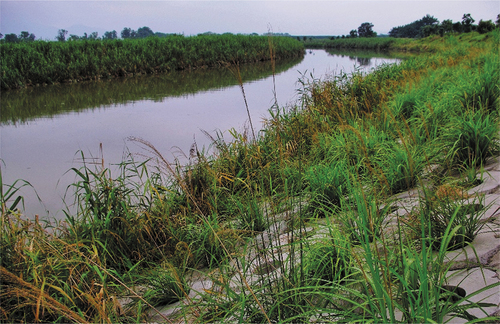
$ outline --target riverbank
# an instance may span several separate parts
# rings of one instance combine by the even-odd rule
[[[434,53],[448,49],[452,46],[465,42],[470,42],[477,44],[490,41],[491,33],[484,34],[474,33],[463,33],[461,34],[449,34],[443,37],[439,36],[434,36],[418,39],[385,37],[363,38],[348,38],[329,40],[331,39],[324,39],[304,42],[304,47],[317,49],[321,48],[326,49],[363,50],[385,51],[388,52],[392,51],[397,52],[420,53],[420,52],[429,53]]]
[[[2,317],[3,321],[147,322],[156,306],[184,299],[180,315],[185,320],[204,322],[235,320],[246,322],[311,321],[441,322],[446,316],[467,317],[466,311],[486,306],[466,302],[473,291],[464,296],[443,288],[450,264],[441,263],[447,251],[466,247],[484,228],[483,217],[489,203],[479,195],[471,208],[467,192],[484,179],[484,167],[499,151],[499,31],[478,42],[474,35],[455,41],[443,40],[443,50],[416,56],[395,65],[386,65],[369,74],[337,75],[325,80],[300,79],[302,97],[296,106],[273,109],[262,134],[254,137],[250,129],[240,133],[234,131],[231,139],[213,138],[216,154],[207,157],[193,146],[188,167],[171,164],[148,142],[135,138],[152,160],[148,162],[124,161],[119,176],[89,160],[83,169],[72,170],[79,179],[74,185],[78,214],[67,216],[67,224],[49,233],[40,222],[28,222],[4,200],[18,196],[13,187],[3,193],[2,238]],[[392,197],[417,187],[418,204],[405,204],[406,213],[396,213],[400,206]],[[188,271],[208,275],[204,288],[189,296]],[[310,224],[323,223],[321,239],[311,239]],[[274,245],[273,232],[286,234]],[[386,229],[389,223],[396,235],[390,238]],[[249,263],[247,257],[258,254],[257,263]],[[426,39],[431,44],[437,39]]]
[[[6,43],[0,45],[1,58],[0,65],[2,72],[1,89],[5,90],[37,85],[103,79],[133,75],[163,73],[175,70],[193,69],[261,61],[286,59],[303,56],[303,45],[296,40],[284,37],[247,36],[227,34],[229,35],[204,35],[189,37],[178,35],[161,38],[134,39],[103,41],[95,40],[56,42],[39,41],[26,43]],[[272,45],[272,59],[270,47]]]

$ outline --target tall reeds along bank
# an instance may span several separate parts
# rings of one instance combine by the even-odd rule
[[[233,184],[240,183],[255,196],[259,196],[268,219],[272,221],[286,215],[290,227],[285,247],[275,241],[261,251],[268,258],[253,272],[248,260],[249,250],[227,254],[220,262],[221,271],[213,279],[219,290],[203,295],[203,303],[194,305],[206,321],[233,320],[271,322],[319,321],[364,322],[441,322],[458,317],[469,321],[476,319],[469,312],[489,305],[471,302],[470,298],[496,286],[490,286],[465,295],[445,287],[450,263],[444,263],[445,252],[470,243],[485,224],[480,222],[482,197],[478,197],[474,205],[442,194],[442,188],[451,187],[460,192],[477,183],[476,176],[487,159],[499,155],[500,109],[498,30],[485,37],[474,35],[445,39],[430,39],[419,41],[420,46],[439,46],[442,50],[413,57],[395,65],[384,66],[369,74],[339,74],[323,80],[302,78],[302,99],[296,106],[274,110],[258,141],[246,143],[233,133],[234,141],[226,146],[210,165],[211,170],[224,170],[223,189],[235,193]],[[410,216],[396,224],[392,236],[383,230],[393,209],[391,202],[395,194],[422,185],[428,190],[414,210],[408,210]],[[234,277],[234,263],[241,265],[238,270],[252,278],[257,274],[263,278],[249,288],[242,282],[236,287],[239,276]],[[319,219],[323,234],[311,234],[310,227]],[[236,149],[228,155],[227,147]]]
[[[453,33],[442,36],[435,35],[424,38],[417,39],[405,38],[381,37],[371,38],[358,38],[326,39],[314,40],[305,44],[307,48],[314,48],[354,50],[389,51],[419,53],[437,52],[448,48],[464,41],[471,41],[478,45],[478,43],[484,41],[488,42],[488,39],[493,33],[481,34],[477,32],[454,34]]]
[[[396,65],[386,65],[369,74],[338,74],[321,80],[301,78],[301,99],[294,107],[274,107],[263,131],[253,140],[243,131],[230,130],[230,141],[219,134],[213,138],[214,154],[209,156],[194,145],[188,166],[169,162],[148,141],[136,139],[150,159],[147,163],[131,161],[122,164],[118,175],[101,165],[87,164],[75,171],[77,215],[68,212],[66,223],[50,232],[41,223],[26,221],[16,209],[17,192],[12,185],[2,191],[1,276],[1,320],[7,322],[90,322],[147,321],[156,306],[183,299],[180,317],[197,322],[231,321],[250,322],[441,322],[458,317],[474,322],[471,310],[489,306],[469,299],[493,286],[464,294],[445,288],[449,264],[444,263],[446,251],[468,244],[481,229],[481,196],[472,205],[451,195],[477,184],[481,166],[491,157],[499,154],[499,122],[500,108],[498,32],[491,32],[488,38],[465,38],[443,44],[443,51],[415,56]],[[388,220],[393,216],[395,194],[419,186],[424,192],[417,205],[392,225],[392,232],[387,231]],[[209,277],[212,285],[189,296],[187,281],[189,271]],[[286,232],[275,240],[265,230]]]
[[[223,35],[213,35],[186,37],[177,35],[163,38],[133,39],[105,41],[93,40],[83,41],[53,42],[39,41],[19,44],[7,43],[0,45],[1,59],[0,64],[2,72],[1,90],[10,89],[39,84],[47,84],[123,76],[131,74],[160,73],[176,70],[227,65],[271,60],[268,38],[263,36]],[[273,41],[273,54],[275,59],[298,57],[303,56],[303,45],[294,39],[283,37],[276,37]]]

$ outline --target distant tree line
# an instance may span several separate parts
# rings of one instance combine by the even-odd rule
[[[442,35],[452,33],[465,33],[473,31],[476,31],[480,33],[486,33],[500,26],[500,14],[497,16],[496,25],[490,20],[485,21],[481,19],[477,25],[474,24],[475,21],[469,13],[463,15],[461,22],[454,22],[448,19],[444,20],[440,23],[438,19],[428,14],[421,19],[413,22],[409,24],[392,28],[389,34],[390,37],[405,38],[413,38],[426,37],[432,35]]]
[[[149,37],[153,36],[160,37],[165,37],[173,34],[169,34],[158,32],[154,33],[150,27],[144,26],[136,30],[126,27],[121,31],[120,35],[122,39],[140,39]],[[97,32],[94,32],[89,35],[86,33],[80,37],[76,35],[70,35],[69,39],[72,40],[96,40],[94,39],[109,40],[118,39],[118,34],[116,30],[111,31],[106,31],[100,39]],[[60,39],[60,36],[55,38],[60,41],[64,41],[64,39]],[[61,33],[61,29],[59,32]]]
[[[450,33],[459,33],[475,31],[482,33],[488,32],[496,28],[500,28],[500,13],[495,23],[490,20],[480,20],[476,26],[475,21],[469,13],[463,15],[461,22],[454,22],[448,19],[444,20],[440,23],[438,19],[428,14],[421,19],[405,25],[392,28],[389,33],[389,37],[404,38],[411,38],[426,37],[432,35],[442,35]],[[116,30],[110,31],[106,31],[100,39],[98,33],[94,32],[80,36],[72,34],[67,38],[68,31],[64,29],[59,29],[55,39],[64,43],[67,39],[73,41],[78,40],[111,40],[119,38]],[[150,27],[144,26],[136,30],[126,27],[121,31],[120,35],[122,39],[139,39],[153,36],[158,37],[165,37],[177,34],[172,34],[157,32],[153,32]],[[330,37],[331,40],[338,39],[362,37],[377,37],[377,33],[373,31],[374,24],[368,22],[364,22],[356,29],[351,30],[349,35],[335,36]],[[7,42],[11,43],[28,42],[34,41],[36,38],[34,34],[27,31],[23,31],[18,35],[13,33],[4,35],[0,33],[0,42]],[[289,33],[273,33],[269,32],[262,35],[283,36],[292,37]],[[216,34],[211,32],[207,32],[199,35],[211,35]],[[305,43],[308,37],[303,35],[302,39]],[[302,40],[298,35],[297,40]],[[314,37],[309,37],[310,42]],[[254,33],[250,35],[258,35]]]
[[[34,34],[27,31],[22,31],[19,35],[13,34],[15,33],[7,34],[6,33],[5,38],[4,37],[4,35],[0,33],[0,39],[4,39],[3,41],[6,42],[16,43],[23,42],[30,42],[35,40],[36,38]]]
[[[68,34],[68,31],[64,29],[59,29],[57,35],[55,36],[55,40],[61,42],[83,40],[110,40],[117,39],[120,35],[122,39],[139,39],[153,36],[158,37],[165,37],[176,34],[171,34],[158,32],[154,32],[148,27],[144,26],[135,30],[125,27],[118,36],[117,30],[106,31],[102,37],[99,37],[98,32],[93,32],[89,34],[85,33],[82,37],[74,34]],[[15,43],[33,41],[36,39],[35,35],[26,31],[22,31],[20,35],[12,34],[8,34],[4,35],[0,33],[0,38],[1,42]]]
[[[461,22],[454,22],[451,20],[443,20],[440,24],[438,19],[428,14],[421,19],[406,25],[392,28],[388,35],[381,35],[380,37],[416,38],[425,37],[432,35],[442,35],[450,33],[461,33],[475,31],[482,33],[486,33],[496,28],[500,28],[500,13],[495,23],[490,20],[480,20],[476,26],[474,23],[475,21],[469,13],[463,15]],[[309,46],[321,39],[329,38],[330,40],[352,38],[362,38],[377,37],[377,33],[373,31],[374,24],[368,22],[364,22],[356,29],[352,29],[348,35],[334,36],[294,36],[297,40],[305,42],[309,41]]]
[[[377,33],[373,31],[373,29],[374,25],[372,23],[368,22],[364,22],[356,29],[351,30],[349,34],[350,35],[332,36],[328,36],[330,40],[339,39],[350,38],[363,37],[361,38],[377,37]],[[324,36],[302,36],[302,41],[306,42],[308,38],[310,42],[314,40],[312,39],[325,38]],[[296,35],[297,40],[301,41],[301,37],[297,36]],[[285,36],[289,34],[287,33],[286,32]]]

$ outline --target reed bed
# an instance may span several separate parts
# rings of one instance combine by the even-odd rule
[[[457,317],[477,322],[468,310],[489,306],[468,300],[492,286],[462,296],[459,292],[443,288],[449,266],[444,263],[445,252],[473,239],[482,226],[479,211],[471,218],[463,218],[465,205],[442,193],[454,173],[468,180],[454,185],[459,191],[476,182],[476,175],[487,158],[499,154],[499,34],[497,30],[481,40],[473,33],[455,43],[428,38],[419,44],[439,42],[444,50],[415,56],[396,65],[386,65],[369,74],[337,74],[321,80],[303,77],[300,102],[291,107],[273,107],[263,131],[254,138],[249,131],[230,131],[231,140],[218,134],[212,138],[215,154],[208,156],[194,145],[189,155],[189,165],[167,161],[149,141],[132,139],[143,147],[147,161],[126,160],[115,175],[102,163],[71,170],[80,178],[74,185],[78,213],[68,215],[66,222],[50,231],[38,222],[24,220],[16,206],[17,186],[7,186],[2,195],[2,279],[0,319],[5,322],[47,321],[60,322],[142,322],[150,320],[158,306],[182,299],[181,320],[200,323],[228,321],[251,322],[444,322]],[[397,224],[395,237],[387,237],[381,228],[392,209],[390,196],[421,184],[424,174],[431,183],[411,218]],[[288,229],[287,257],[277,252],[283,246],[265,246],[258,252],[269,257],[254,269],[250,265],[251,246],[246,242],[263,235],[265,228],[284,220]],[[188,297],[187,272],[206,270],[214,285]],[[321,239],[309,239],[309,224],[322,219],[328,231]],[[169,323],[180,318],[162,318]]]
[[[177,35],[163,38],[132,39],[105,41],[96,40],[57,42],[40,41],[16,44],[8,43],[0,44],[2,77],[1,90],[18,88],[39,84],[48,84],[124,76],[131,74],[141,74],[162,73],[178,70],[271,60],[267,36],[221,35],[207,35],[191,37]],[[281,59],[303,56],[303,44],[291,38],[280,37],[273,40],[273,59]]]
[[[463,41],[470,41],[474,42],[476,46],[481,46],[480,42],[489,38],[492,34],[465,33],[461,34],[448,34],[443,37],[439,36],[432,36],[420,39],[396,38],[388,37],[358,38],[322,39],[305,43],[307,48],[341,49],[346,50],[367,50],[405,52],[417,53],[424,52],[424,53],[435,52],[446,49]]]

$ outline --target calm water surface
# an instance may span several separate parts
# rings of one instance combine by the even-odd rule
[[[195,140],[199,148],[210,145],[210,140],[203,134],[202,130],[214,135],[218,129],[230,140],[228,132],[231,128],[241,131],[248,125],[248,117],[242,93],[235,76],[236,71],[224,68],[177,73],[160,76],[143,76],[124,79],[69,85],[59,85],[4,92],[1,97],[0,157],[3,161],[2,166],[3,183],[10,184],[19,178],[30,182],[43,203],[39,202],[33,189],[23,188],[22,193],[25,198],[25,214],[29,217],[38,214],[44,217],[63,218],[63,197],[68,185],[76,179],[74,173],[67,171],[74,167],[82,167],[80,150],[87,157],[99,157],[101,143],[105,165],[116,171],[114,165],[122,161],[126,152],[144,153],[143,149],[133,142],[128,141],[128,137],[139,137],[151,143],[168,159],[173,161],[180,151],[187,152]],[[322,50],[308,50],[303,59],[277,63],[274,84],[270,62],[239,67],[253,125],[257,132],[261,128],[261,121],[269,116],[268,110],[274,103],[274,88],[280,107],[292,103],[298,99],[299,79],[304,75],[323,78],[327,75],[341,71],[349,72],[357,68],[370,69],[380,64],[398,62],[395,58],[332,54]]]

